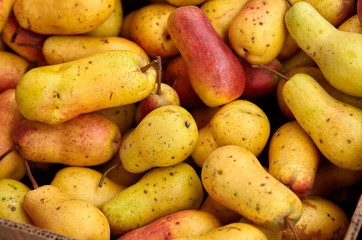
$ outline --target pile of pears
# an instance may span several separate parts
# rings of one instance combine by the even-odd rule
[[[77,1],[63,0],[60,6],[57,1],[3,0],[0,4],[0,218],[80,240],[193,239],[256,239],[260,240],[315,239],[357,239],[361,220],[354,212],[360,211],[361,200],[362,158],[362,0],[352,0],[147,0],[133,2],[129,0]]]

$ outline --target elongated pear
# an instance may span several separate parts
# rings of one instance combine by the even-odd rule
[[[352,170],[362,170],[362,110],[345,103],[339,101],[329,95],[319,84],[319,83],[310,76],[304,73],[297,73],[286,82],[283,89],[283,96],[288,106],[298,122],[301,126],[311,137],[318,148],[326,158],[339,167]]]
[[[131,51],[123,50],[110,50],[93,54],[89,56],[68,62],[34,68],[25,73],[19,82],[16,88],[16,101],[20,111],[28,120],[34,120],[53,125],[61,123],[71,119],[83,113],[87,113],[103,109],[125,105],[137,102],[146,97],[153,90],[156,79],[156,71],[152,66],[143,72],[142,68],[150,62],[142,55]]]
[[[337,29],[330,23],[311,5],[305,2],[296,2],[285,15],[285,21],[288,31],[295,40],[300,48],[314,60],[319,67],[325,77],[332,86],[345,93],[354,96],[361,97],[362,95],[362,42],[362,35],[357,33],[341,31]]]

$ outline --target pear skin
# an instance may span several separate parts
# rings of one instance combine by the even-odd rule
[[[51,185],[56,187],[65,193],[73,197],[78,199],[82,199],[91,203],[98,208],[102,208],[105,202],[109,201],[111,199],[120,192],[126,188],[114,182],[107,177],[105,177],[102,183],[102,187],[98,186],[103,174],[98,171],[88,167],[65,167],[56,172],[56,173],[50,184]]]
[[[287,30],[284,23],[284,16],[289,7],[287,1],[283,0],[252,0],[247,2],[235,18],[230,25],[228,33],[230,45],[235,52],[252,64],[267,64],[277,57],[283,47],[287,34]]]
[[[252,224],[238,222],[234,222],[220,227],[212,230],[200,236],[188,238],[176,238],[173,240],[217,240],[221,239],[236,240],[247,240],[251,239],[256,240],[267,240],[267,238],[263,232],[256,227],[251,225]]]
[[[201,181],[194,169],[189,165],[185,163],[180,163],[174,166],[166,167],[154,168],[147,172],[138,182],[124,190],[108,202],[104,204],[102,211],[106,216],[111,227],[112,235],[119,236],[125,233],[146,225],[162,217],[181,210],[192,209],[198,209],[203,199],[203,189]]]
[[[12,133],[14,130],[17,123],[23,120],[23,117],[20,112],[17,106],[15,99],[15,89],[8,89],[0,94],[0,155],[3,154],[15,145],[12,137]],[[18,180],[21,180],[25,176],[26,172],[24,164],[24,159],[17,151],[13,151],[8,155],[0,161],[0,179],[7,178]]]
[[[112,158],[118,150],[121,143],[121,134],[117,125],[106,117],[101,114],[96,112],[83,114],[66,122],[56,125],[51,125],[35,121],[25,119],[17,123],[13,131],[12,136],[14,140],[20,147],[18,151],[25,159],[36,162],[59,163],[71,166],[93,166],[104,163]]]
[[[87,113],[106,108],[121,106],[137,102],[146,97],[151,92],[154,87],[156,79],[156,70],[152,67],[148,68],[144,73],[141,68],[149,63],[146,58],[137,53],[125,50],[110,50],[91,55],[80,59],[64,63],[34,68],[25,73],[19,82],[16,89],[16,100],[21,113],[29,120],[34,120],[49,124],[58,124],[71,119],[83,113]]]
[[[341,91],[347,94],[358,97],[362,97],[362,57],[360,53],[362,52],[362,35],[357,33],[338,30],[322,16],[318,12],[312,5],[302,1],[294,4],[285,15],[285,23],[290,34],[295,40],[300,48],[314,60],[319,67],[325,77],[332,86]]]
[[[183,6],[176,9],[171,13],[168,19],[168,30],[171,38],[174,42],[185,62],[191,84],[196,93],[205,104],[210,107],[217,107],[232,101],[236,99],[242,95],[245,85],[245,73],[243,68],[230,48],[226,45],[213,27],[210,21],[204,12],[198,6]]]
[[[25,211],[23,207],[23,201],[24,195],[31,189],[23,183],[17,180],[13,179],[0,179],[0,217],[16,222],[28,224],[33,225],[33,221],[31,219]]]
[[[270,140],[268,149],[269,173],[281,182],[286,185],[296,194],[302,199],[308,196],[314,184],[316,173],[322,158],[322,155],[310,136],[301,127],[298,122],[294,120],[286,123],[277,129]]]
[[[222,226],[218,219],[212,214],[202,210],[196,209],[186,209],[188,210],[183,210],[164,216],[145,226],[134,230],[127,233],[118,238],[117,240],[138,240],[140,239],[144,240],[167,239],[185,237],[193,237],[202,235],[211,230],[218,228]]]
[[[281,230],[287,228],[285,217],[289,218],[292,224],[295,224],[301,216],[302,212],[302,203],[298,196],[287,187],[267,172],[256,157],[250,151],[243,147],[232,145],[228,145],[217,148],[206,159],[201,171],[201,178],[204,188],[213,199],[221,204],[245,217],[253,222],[272,229],[277,229]]]
[[[119,150],[119,154],[123,167],[128,171],[132,173],[140,173],[155,167],[165,167],[174,165],[183,161],[192,154],[198,139],[198,130],[195,122],[191,114],[183,107],[176,105],[165,105],[154,110],[145,116],[143,119],[130,134],[123,139]]]
[[[100,209],[88,202],[83,200],[73,198],[51,185],[44,185],[33,190],[27,192],[24,197],[23,204],[25,210],[34,222],[35,226],[61,234],[71,238],[82,240],[110,240],[110,228],[107,219]]]
[[[362,110],[348,104],[339,101],[332,97],[310,76],[304,73],[297,73],[286,82],[283,89],[283,96],[286,103],[296,119],[301,126],[311,137],[318,148],[326,158],[339,167],[354,170],[362,170]]]

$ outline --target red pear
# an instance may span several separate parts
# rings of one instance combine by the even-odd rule
[[[242,96],[244,98],[250,98],[264,96],[271,93],[276,89],[279,79],[279,77],[267,70],[259,68],[253,66],[243,58],[239,58],[240,61],[245,70],[246,80],[244,92]],[[269,63],[263,65],[269,68],[278,72],[281,70],[281,62],[275,59]]]
[[[216,107],[230,102],[240,97],[244,91],[245,83],[245,73],[243,68],[236,56],[221,38],[212,25],[209,19],[206,15],[199,7],[190,5],[177,8],[169,15],[168,22],[168,30],[171,38],[174,42],[185,62],[190,81],[193,88],[202,101],[209,107]]]
[[[167,65],[165,73],[165,82],[173,88],[177,93],[180,99],[181,105],[187,107],[192,107],[190,108],[205,106],[194,90],[191,84],[187,71],[185,62],[181,55],[179,55],[172,59]]]

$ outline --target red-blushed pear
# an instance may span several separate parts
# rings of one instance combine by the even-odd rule
[[[10,16],[4,26],[2,34],[2,38],[4,42],[8,47],[21,56],[25,58],[25,59],[38,65],[46,65],[45,59],[42,50],[42,46],[45,40],[49,36],[36,33],[32,32],[32,31],[21,28],[18,22],[14,16]]]
[[[244,94],[243,92],[242,98],[250,98],[264,96],[271,93],[276,89],[279,79],[279,77],[267,70],[255,67],[244,59],[239,57],[239,59],[245,71],[246,78],[245,85]],[[281,67],[280,60],[274,59],[269,63],[263,65],[267,67],[276,71],[280,71]]]
[[[205,106],[194,90],[191,84],[187,71],[185,62],[181,55],[178,55],[169,62],[166,67],[165,76],[165,83],[173,87],[178,94],[180,101],[181,105],[186,107],[190,107],[192,108]]]
[[[176,9],[169,15],[168,22],[168,30],[171,38],[174,42],[180,53],[185,60],[187,70],[192,87],[203,102],[210,107],[216,107],[230,102],[240,97],[244,91],[245,83],[245,73],[243,68],[236,56],[228,46],[223,41],[212,25],[205,13],[198,6],[184,6]]]
[[[149,95],[145,98],[141,100],[137,106],[135,114],[135,120],[136,124],[140,123],[143,118],[149,113],[155,109],[167,105],[180,105],[180,100],[178,95],[176,91],[169,85],[165,83],[162,83],[162,68],[161,57],[158,56],[155,62],[156,62],[158,66],[157,69],[158,73],[157,83],[154,88]]]

